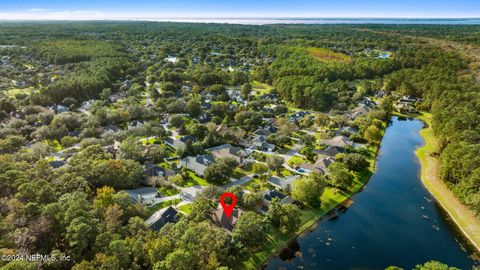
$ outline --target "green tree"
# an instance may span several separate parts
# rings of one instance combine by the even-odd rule
[[[262,163],[254,163],[252,166],[252,171],[256,174],[264,174],[268,172],[268,166]]]
[[[423,265],[419,264],[415,266],[414,270],[459,270],[458,268],[454,267],[449,267],[449,266],[438,261],[432,261],[434,260],[424,263]]]
[[[371,142],[372,143],[379,143],[380,139],[381,141],[382,135],[380,130],[377,126],[373,125],[371,125],[365,130],[364,134],[364,138]]]
[[[290,204],[286,205],[281,205],[278,198],[274,198],[271,203],[268,210],[267,214],[273,226],[278,227],[281,232],[285,234],[294,232],[298,227],[301,221],[299,217],[300,217],[301,213],[299,208],[294,205]]]
[[[266,157],[266,162],[268,166],[271,170],[276,171],[278,172],[283,166],[284,160],[285,162],[284,158],[277,155],[268,155],[267,159]]]
[[[349,170],[356,171],[360,171],[368,167],[369,163],[362,154],[352,153],[351,154],[347,154],[343,156],[342,161],[347,167]]]
[[[291,193],[293,198],[313,207],[317,207],[320,203],[320,198],[323,192],[325,187],[320,180],[316,179],[311,176],[307,177],[303,177],[293,181],[291,189]]]
[[[328,180],[329,178],[329,183],[333,186],[344,189],[348,188],[352,183],[354,177],[350,174],[346,165],[342,163],[336,162],[334,162],[328,167],[329,171]]]
[[[253,89],[251,84],[250,83],[246,83],[241,86],[241,94],[244,99],[248,99],[249,96]]]
[[[268,228],[268,225],[265,219],[260,215],[254,212],[249,211],[240,216],[237,222],[233,231],[232,238],[234,241],[238,241],[244,245],[251,248],[262,246],[266,239],[266,232]]]

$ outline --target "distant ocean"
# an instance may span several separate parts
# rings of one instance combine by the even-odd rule
[[[402,19],[394,18],[390,19],[386,18],[153,18],[149,19],[143,19],[141,20],[156,21],[183,22],[200,23],[219,23],[236,24],[255,25],[278,24],[414,24],[437,25],[480,25],[480,18],[440,19],[424,19],[420,18],[412,19]]]

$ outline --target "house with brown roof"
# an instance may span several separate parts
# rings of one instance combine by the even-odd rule
[[[218,204],[217,208],[212,212],[212,216],[211,216],[213,224],[224,229],[225,230],[229,233],[231,233],[232,232],[239,217],[243,214],[242,210],[238,208],[234,208],[230,216],[231,217],[227,217],[221,204]]]

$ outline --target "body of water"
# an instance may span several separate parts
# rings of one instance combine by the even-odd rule
[[[468,25],[480,25],[480,18],[469,18],[447,19],[417,19],[373,18],[141,18],[140,20],[160,21],[179,22],[204,23],[219,23],[238,24],[255,25],[278,24],[416,24],[439,25],[453,25],[457,24]]]
[[[419,133],[424,124],[418,120],[402,120],[394,117],[383,138],[374,174],[364,190],[352,197],[353,205],[333,219],[324,218],[313,230],[300,237],[278,256],[269,261],[265,269],[384,269],[392,264],[410,270],[417,264],[432,260],[437,260],[462,269],[469,269],[478,262],[473,259],[472,249],[433,198],[423,186],[420,179],[420,165],[414,151],[424,143]]]

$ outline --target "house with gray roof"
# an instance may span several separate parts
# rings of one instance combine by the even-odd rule
[[[204,172],[207,167],[208,166],[214,162],[214,157],[210,155],[206,154],[205,155],[201,155],[185,157],[180,162],[180,166],[184,166],[188,169],[192,170],[195,174],[199,176],[203,176]]]
[[[271,175],[266,181],[275,187],[282,190],[286,188],[291,185],[294,180],[300,177],[300,175],[293,175],[285,177],[280,177]]]
[[[313,150],[314,153],[334,158],[337,154],[344,153],[345,151],[345,149],[341,147],[337,146],[330,146],[322,150]]]
[[[331,146],[335,146],[344,148],[349,146],[353,146],[353,141],[346,137],[342,135],[340,135],[328,140],[321,140],[320,143],[323,144]]]
[[[139,188],[135,189],[125,190],[125,192],[129,195],[131,200],[135,203],[140,203],[144,205],[151,205],[155,204],[156,199],[160,197],[157,189],[152,187],[146,187],[142,188]]]
[[[194,201],[197,196],[204,188],[203,186],[195,185],[197,186],[193,186],[185,188],[181,188],[180,194],[180,198],[184,201]]]
[[[166,137],[168,138],[164,139],[164,143],[168,146],[169,146],[176,150],[181,149],[179,148],[185,147],[186,144],[179,139],[172,137]]]
[[[270,206],[273,199],[277,198],[279,201],[281,205],[290,204],[293,202],[293,199],[289,196],[282,193],[276,190],[268,190],[264,192],[263,192],[262,196],[263,196],[262,206],[261,210],[266,211],[268,211],[269,206]]]
[[[157,231],[161,229],[162,227],[168,223],[176,223],[179,219],[180,218],[177,210],[171,206],[169,206],[169,207],[161,209],[156,212],[146,220],[146,223],[152,230]]]
[[[164,177],[170,177],[175,175],[177,173],[173,170],[164,168],[153,164],[147,163],[144,167],[144,174],[148,177],[159,177],[157,176]]]
[[[211,155],[216,158],[231,158],[237,161],[237,163],[241,166],[245,164],[245,158],[247,157],[247,153],[243,149],[239,147],[235,147],[229,144],[225,144],[218,146],[207,149],[206,150],[206,151],[210,152]]]
[[[252,139],[251,143],[251,147],[258,150],[263,151],[270,151],[268,152],[274,151],[275,147],[276,146],[267,142],[267,137],[264,135],[257,135]]]
[[[321,157],[317,159],[317,160],[314,164],[306,163],[302,163],[296,168],[299,172],[307,174],[312,172],[326,174],[328,173],[328,166],[335,161],[330,157]]]

